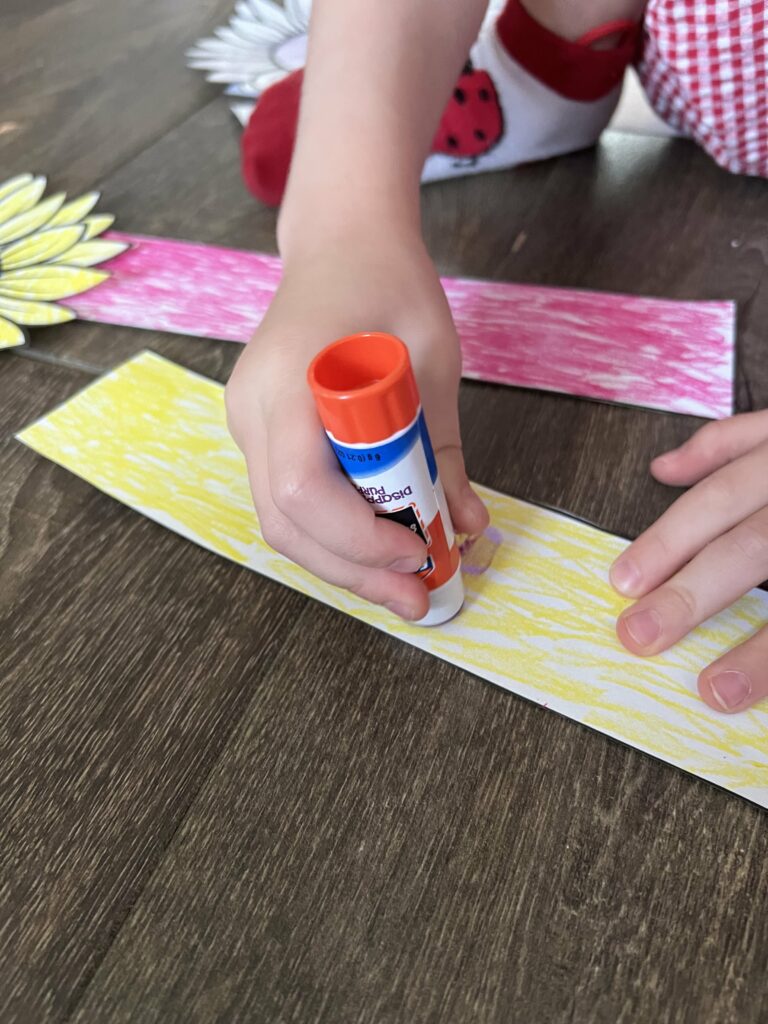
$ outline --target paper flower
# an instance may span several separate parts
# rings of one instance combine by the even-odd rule
[[[238,0],[235,11],[227,26],[216,29],[213,36],[201,40],[187,52],[189,67],[205,71],[208,81],[229,84],[228,94],[244,98],[256,98],[269,86],[292,71],[304,66],[311,0],[286,0],[283,7],[270,0]]]
[[[60,323],[75,319],[74,312],[56,301],[88,290],[108,277],[108,272],[88,269],[125,251],[126,245],[97,238],[115,219],[110,215],[89,215],[99,198],[99,192],[90,192],[67,203],[64,192],[42,199],[46,184],[46,177],[23,174],[0,184],[0,349],[22,345],[26,341],[25,327]]]
[[[227,85],[226,94],[234,98],[229,107],[240,123],[246,125],[260,95],[269,86],[305,64],[311,0],[284,0],[283,7],[270,0],[238,0],[235,11],[227,26],[216,29],[213,36],[199,40],[186,54],[189,68],[205,71],[208,81]],[[490,0],[484,24],[496,19],[504,6],[506,0]]]

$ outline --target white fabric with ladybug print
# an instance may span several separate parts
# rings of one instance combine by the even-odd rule
[[[497,35],[494,21],[487,18],[480,36],[471,51],[471,59],[460,78],[433,145],[435,150],[426,161],[422,177],[425,182],[505,168],[586,148],[594,144],[608,124],[620,98],[621,86],[599,99],[588,102],[572,100],[561,96],[530,74],[509,55]]]

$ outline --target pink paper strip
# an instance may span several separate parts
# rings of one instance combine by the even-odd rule
[[[732,413],[735,310],[731,301],[688,302],[457,278],[442,279],[463,346],[464,377],[719,419]],[[264,315],[281,277],[281,262],[274,256],[188,242],[113,232],[103,236],[131,243],[131,248],[105,265],[113,277],[67,302],[81,319],[240,342],[246,342]]]

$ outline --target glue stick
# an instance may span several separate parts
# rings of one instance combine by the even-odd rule
[[[307,375],[326,432],[341,466],[361,495],[373,506],[376,515],[402,525],[420,536],[427,546],[427,558],[417,573],[429,589],[430,609],[418,624],[435,625],[449,620],[460,610],[464,599],[459,552],[405,344],[394,336],[382,333],[364,333],[347,336],[329,345],[314,358]]]

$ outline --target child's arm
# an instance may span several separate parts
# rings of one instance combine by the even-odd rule
[[[281,250],[286,257],[302,245],[309,223],[315,235],[330,235],[356,221],[374,229],[390,222],[418,232],[419,179],[440,115],[479,29],[487,0],[354,0],[321,0],[313,10],[297,141],[278,232]]]
[[[679,448],[656,459],[651,468],[656,479],[674,486],[695,485],[685,494],[615,562],[610,575],[614,585],[622,594],[641,599],[619,618],[618,635],[627,648],[637,654],[652,655],[663,651],[711,616],[768,578],[768,410],[707,425]],[[717,711],[741,711],[768,695],[768,626],[703,670],[699,678],[699,690],[704,700]]]
[[[277,235],[285,266],[284,279],[268,314],[237,365],[226,391],[230,429],[246,458],[254,500],[265,538],[273,547],[322,578],[413,619],[423,616],[428,604],[424,586],[412,573],[424,560],[423,543],[410,532],[379,519],[342,477],[318,420],[306,383],[306,370],[314,354],[337,337],[357,330],[384,330],[399,335],[408,343],[454,524],[462,532],[480,532],[487,523],[487,514],[467,482],[461,451],[457,407],[460,358],[458,340],[439,281],[420,238],[419,177],[440,113],[478,30],[485,6],[484,0],[319,0],[313,11],[298,140]]]

